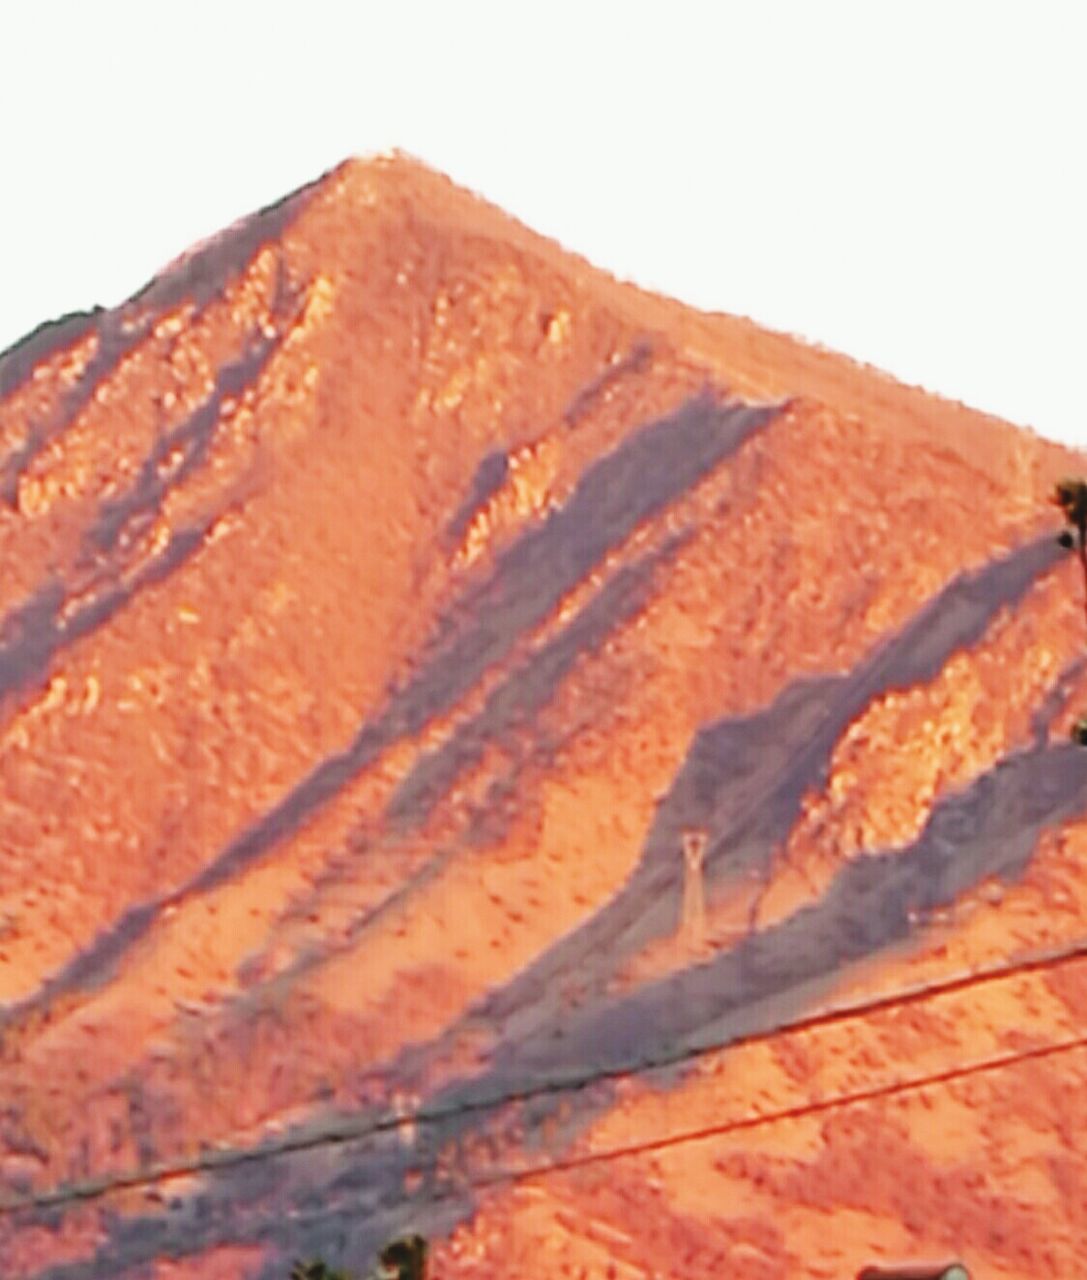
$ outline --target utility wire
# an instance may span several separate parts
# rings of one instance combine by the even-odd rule
[[[359,1140],[376,1134],[443,1121],[476,1112],[481,1112],[682,1064],[731,1047],[764,1042],[783,1035],[852,1022],[869,1015],[913,1005],[1027,973],[1044,972],[1087,957],[1087,936],[1062,946],[1032,952],[1013,963],[995,965],[882,996],[836,1006],[763,1030],[602,1068],[588,1070],[487,1098],[366,1121],[348,1116],[315,1130],[247,1148],[219,1147],[192,1159],[167,1162],[126,1173],[115,1173],[64,1185],[51,1191],[0,1201],[0,1216],[94,1199],[115,1191],[150,1185],[171,1178],[244,1165],[283,1155]],[[1087,1036],[1000,1056],[907,1081],[809,1103],[779,1112],[768,1112],[704,1131],[704,1136],[737,1131],[964,1077],[1087,1046]],[[593,1155],[541,1166],[540,1172],[593,1161]],[[685,1137],[658,1140],[666,1145],[703,1136],[701,1130]],[[651,1142],[630,1148],[630,1153],[654,1147]],[[501,1181],[515,1176],[509,1172],[494,1176]],[[517,1177],[535,1176],[533,1172],[517,1173]]]
[[[413,1197],[413,1207],[442,1203],[478,1189],[507,1184],[513,1184],[630,1157],[661,1151],[696,1142],[752,1131],[786,1121],[802,1119],[850,1106],[901,1096],[930,1087],[944,1085],[1002,1070],[1029,1061],[1036,1061],[1087,1048],[1087,1034],[1031,1049],[1010,1052],[929,1074],[823,1098],[814,1101],[642,1141],[517,1168],[489,1172],[428,1195]],[[313,1210],[288,1211],[286,1215],[292,1222],[310,1222],[338,1214],[357,1205],[357,1200],[326,1203]]]
[[[100,1196],[115,1190],[145,1185],[168,1178],[252,1162],[278,1155],[351,1140],[402,1127],[437,1122],[461,1115],[584,1087],[596,1083],[675,1065],[735,1045],[762,1041],[784,1033],[805,1030],[922,999],[929,995],[955,991],[977,983],[1087,955],[1087,937],[1069,947],[1037,960],[1026,959],[1015,966],[998,966],[870,1001],[836,1007],[768,1030],[584,1073],[569,1073],[565,1078],[486,1099],[343,1127],[344,1122],[291,1138],[246,1149],[220,1147],[187,1162],[165,1162],[127,1174],[113,1174],[68,1185],[39,1195],[0,1201],[0,1216],[29,1208],[52,1206]],[[873,656],[867,676],[868,682],[883,674],[897,650],[893,639]],[[774,787],[770,784],[743,806],[732,826],[744,823],[765,801]],[[818,718],[812,738],[834,717],[834,709],[827,707]],[[955,581],[975,577],[966,570]]]

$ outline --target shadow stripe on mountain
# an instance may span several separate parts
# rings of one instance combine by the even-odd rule
[[[947,903],[993,874],[1013,878],[1026,866],[1041,829],[1087,809],[1087,758],[1070,747],[1027,752],[1002,762],[964,792],[940,801],[918,840],[904,851],[870,856],[844,867],[822,900],[702,966],[595,1009],[574,1012],[564,1004],[529,1028],[511,1023],[505,1027],[505,1047],[495,1055],[493,1068],[474,1081],[456,1083],[425,1102],[429,1110],[473,1104],[565,1075],[574,1081],[588,1071],[615,1070],[673,1051],[694,1036],[716,1041],[773,1029],[775,1012],[766,1003],[790,992],[802,993],[807,985],[908,936],[924,912]],[[1046,567],[1045,547],[1039,543],[1011,554],[1017,573],[1003,561],[948,587],[953,599],[982,602],[995,611],[999,604],[978,588],[979,580],[1025,590],[1038,566]],[[382,1196],[404,1195],[398,1177],[357,1166],[339,1176],[386,1189]],[[952,632],[944,631],[940,647],[920,646],[887,670],[928,671]],[[447,1037],[437,1044],[410,1051],[382,1071],[407,1080]],[[433,1138],[434,1151],[464,1129],[463,1117],[442,1121]],[[417,1168],[421,1152],[415,1149],[411,1158]],[[968,614],[953,609],[964,626]],[[722,1033],[721,1018],[733,1020]]]
[[[188,300],[200,310],[219,297],[231,281],[244,273],[265,246],[278,240],[324,183],[323,176],[237,223],[156,276],[117,309],[78,312],[40,326],[0,354],[0,400],[27,381],[37,364],[85,336],[91,328],[96,328],[99,346],[74,384],[62,395],[58,409],[43,422],[31,424],[25,441],[0,462],[0,499],[16,505],[19,481],[34,458],[69,427],[117,368],[145,339],[162,316]]]
[[[73,345],[89,332],[99,317],[104,314],[104,308],[96,306],[91,309],[72,311],[56,319],[42,322],[0,353],[0,400],[28,381],[37,365],[59,352]]]
[[[162,551],[139,569],[130,582],[104,591],[76,612],[58,628],[59,644],[69,644],[105,625],[143,589],[163,581],[187,563],[205,544],[212,531],[232,504],[230,500],[196,523],[175,531]],[[88,986],[93,978],[109,968],[143,934],[171,899],[166,899],[132,908],[88,950],[79,954],[30,996],[5,1008],[0,1007],[0,1030],[18,1018],[48,1003],[59,994]]]
[[[19,482],[35,458],[75,422],[79,415],[126,357],[145,340],[152,326],[154,317],[148,316],[137,322],[128,320],[122,309],[93,316],[89,326],[96,328],[98,340],[97,348],[73,385],[64,392],[56,409],[44,420],[30,423],[24,441],[9,452],[0,465],[0,498],[16,509],[18,502]]]
[[[177,567],[187,559],[194,537],[203,537],[213,520],[174,534],[164,550],[136,569],[130,583],[121,581],[139,552],[138,544],[128,549],[118,546],[124,531],[136,522],[153,520],[168,492],[193,472],[206,458],[221,417],[223,399],[240,394],[259,379],[284,340],[289,326],[270,339],[260,334],[247,354],[219,369],[212,391],[179,426],[158,439],[142,465],[136,483],[127,495],[100,503],[94,522],[84,535],[84,559],[95,560],[95,576],[107,582],[96,591],[76,591],[58,576],[43,584],[26,603],[11,611],[0,624],[0,700],[41,676],[59,651],[109,621],[144,585],[163,578],[164,570]],[[163,474],[163,464],[174,449],[184,450],[182,458]]]
[[[4,630],[15,633],[0,645],[0,697],[16,691],[42,675],[57,652],[105,625],[145,587],[163,580],[183,565],[200,547],[224,512],[218,509],[214,514],[174,532],[164,548],[132,574],[128,582],[113,583],[79,604],[79,597],[69,598],[62,583],[53,581],[40,588],[31,601],[9,616]]]
[[[813,988],[917,932],[925,913],[947,905],[991,876],[1011,881],[1023,875],[1043,830],[1087,813],[1087,754],[1071,745],[1030,749],[1005,759],[963,791],[941,801],[914,843],[850,863],[839,872],[822,899],[700,966],[643,987],[599,1010],[563,1011],[527,1039],[509,1037],[484,1073],[434,1091],[420,1105],[437,1116],[418,1126],[407,1144],[399,1131],[373,1132],[317,1150],[254,1152],[247,1163],[205,1173],[197,1195],[168,1204],[161,1213],[114,1219],[94,1259],[48,1268],[38,1280],[89,1280],[104,1268],[135,1267],[162,1255],[185,1256],[221,1244],[259,1242],[364,1257],[403,1220],[438,1234],[472,1211],[472,1183],[484,1172],[489,1185],[517,1171],[531,1135],[562,1107],[562,1125],[546,1146],[556,1156],[614,1102],[615,1076],[656,1063],[663,1067],[684,1055],[786,1028],[797,1016],[782,1017],[782,999],[809,1006]],[[23,1222],[59,1227],[65,1208],[26,1210]],[[518,1098],[520,1093],[560,1086],[561,1095]],[[464,1160],[449,1167],[449,1152],[463,1150]],[[403,1072],[385,1069],[401,1085]]]
[[[720,403],[707,394],[687,402],[676,413],[645,426],[588,469],[566,505],[551,515],[541,528],[527,532],[500,557],[490,578],[462,599],[442,626],[442,635],[423,657],[420,673],[393,694],[384,712],[363,725],[348,748],[323,760],[278,803],[181,887],[153,900],[133,906],[31,998],[8,1012],[9,1018],[58,995],[104,980],[127,950],[141,939],[167,908],[221,885],[297,830],[394,742],[417,733],[436,716],[447,712],[492,664],[506,656],[520,638],[546,617],[558,602],[639,524],[674,501],[781,412],[780,407]]]
[[[488,695],[481,712],[456,728],[449,740],[420,758],[396,790],[385,815],[394,824],[423,824],[454,786],[460,776],[480,763],[489,745],[507,743],[517,731],[532,735],[531,718],[550,702],[578,659],[596,653],[612,633],[636,615],[653,595],[653,578],[661,563],[671,560],[688,537],[672,537],[661,549],[631,565],[620,568],[563,629],[528,658]]]
[[[271,339],[260,329],[251,332],[243,355],[218,367],[212,388],[208,394],[180,424],[158,436],[142,464],[135,483],[126,495],[105,501],[99,509],[98,517],[84,537],[85,553],[90,559],[114,549],[131,524],[151,520],[158,515],[167,495],[205,462],[221,421],[225,399],[238,399],[261,378],[271,359],[282,346],[290,322],[284,329],[278,329]]]
[[[422,653],[416,674],[405,681],[376,719],[364,724],[348,748],[322,762],[276,806],[226,848],[220,856],[195,878],[190,891],[201,892],[221,883],[301,827],[304,822],[393,743],[416,734],[438,716],[444,714],[523,638],[550,614],[559,600],[588,575],[636,526],[672,502],[781,412],[776,408],[717,403],[706,395],[686,404],[674,414],[639,430],[585,473],[567,504],[550,516],[541,528],[528,531],[501,555],[487,580],[462,598],[439,624],[439,637]]]
[[[440,622],[436,636],[420,657],[419,673],[409,678],[389,710],[401,733],[412,734],[453,705],[496,662],[503,658],[520,638],[544,620],[562,598],[643,523],[671,504],[783,411],[783,406],[750,406],[735,402],[721,403],[707,393],[688,401],[676,412],[639,429],[585,471],[566,504],[551,513],[541,526],[528,530],[498,556],[492,573],[478,586],[467,591]]]
[[[639,612],[654,594],[657,571],[672,559],[692,535],[688,532],[671,536],[665,544],[617,571],[594,598],[541,649],[516,668],[488,698],[482,712],[461,726],[444,746],[426,756],[396,794],[385,816],[401,839],[404,829],[420,826],[462,772],[476,764],[489,743],[512,745],[515,732],[524,736],[515,749],[516,763],[492,783],[481,806],[470,815],[465,832],[450,844],[430,854],[408,878],[338,927],[334,944],[315,937],[292,964],[276,969],[276,982],[293,981],[336,954],[354,947],[364,931],[434,878],[460,851],[492,837],[498,792],[514,799],[516,777],[539,752],[546,750],[530,720],[553,696],[575,662],[599,648],[613,631]],[[337,880],[331,876],[324,885],[292,904],[291,917],[295,923],[310,915]],[[245,965],[245,973],[260,973],[263,953],[259,953]],[[356,856],[375,851],[373,846],[363,847]],[[279,941],[272,939],[268,948],[279,949]]]
[[[498,449],[487,454],[477,466],[468,493],[446,525],[444,536],[447,542],[457,542],[463,537],[472,521],[503,486],[510,472],[510,455],[504,450]],[[563,423],[568,427],[575,427],[613,386],[629,374],[641,374],[651,365],[654,352],[653,344],[647,337],[637,341],[626,355],[610,362],[573,398],[563,414]]]
[[[1014,602],[1053,561],[1048,540],[1024,547],[974,573],[958,577],[887,644],[882,646],[851,676],[801,682],[780,696],[766,713],[730,724],[746,728],[770,714],[801,730],[806,740],[812,736],[813,716],[829,703],[838,715],[848,718],[871,698],[880,678],[916,680],[933,676],[956,648],[981,636],[987,624],[1004,605]],[[568,1007],[552,988],[551,999],[531,1008],[531,994],[519,979],[514,979],[510,989],[519,989],[522,998],[503,1011],[507,1021],[503,1028],[508,1044],[548,1043],[568,1017]],[[447,1037],[441,1037],[437,1043],[404,1053],[394,1065],[384,1064],[382,1073],[413,1078],[425,1061],[434,1061]],[[954,797],[940,804],[926,832],[945,833],[955,827],[955,820],[947,820],[946,813],[956,813]],[[494,1095],[494,1080],[489,1076],[471,1090],[471,1098]],[[658,887],[650,876],[631,888],[652,900]],[[776,742],[777,733],[772,721],[763,725],[763,741]],[[638,1023],[638,1015],[621,1013],[608,1015]],[[597,1010],[607,1024],[607,1011],[621,1006],[607,1004]],[[772,850],[775,832],[761,832]],[[801,965],[803,980],[813,977],[806,965]],[[469,1013],[460,1025],[473,1022],[479,1015]],[[759,953],[739,948],[741,957]],[[1032,782],[1031,795],[1044,795]],[[502,1070],[502,1055],[498,1056],[494,1069]],[[923,910],[926,903],[922,894],[917,910]],[[591,1043],[595,1032],[586,1032],[586,1037]],[[836,905],[832,890],[830,898],[831,909]],[[585,1014],[588,1024],[592,1026],[592,1014]],[[825,750],[830,751],[836,730]],[[863,865],[875,864],[873,859],[867,859]],[[492,1016],[499,1013],[492,1002]],[[680,802],[690,804],[690,796]]]
[[[447,523],[444,534],[447,543],[459,541],[467,531],[472,521],[504,484],[510,471],[510,458],[506,451],[500,449],[487,453],[477,466],[467,495]]]
[[[751,934],[719,956],[596,1008],[559,1010],[529,1036],[507,1035],[485,1088],[498,1094],[563,1079],[566,1072],[623,1070],[628,1062],[647,1061],[774,1030],[777,1017],[773,1001],[901,943],[922,927],[928,914],[947,906],[991,877],[1011,883],[1023,876],[1043,830],[1087,814],[1087,754],[1073,744],[1028,749],[1003,759],[965,789],[940,801],[916,841],[904,847],[855,859],[840,869],[819,901],[803,907],[782,922]],[[447,1107],[461,1097],[455,1087],[440,1103]],[[483,1082],[473,1082],[469,1095],[475,1095]]]
[[[767,867],[775,849],[791,832],[805,794],[826,787],[833,749],[848,725],[877,697],[933,679],[954,654],[977,643],[1001,610],[1018,602],[1039,577],[1061,561],[1061,551],[1047,535],[973,571],[960,574],[924,606],[897,634],[883,641],[849,674],[800,680],[788,685],[768,707],[752,715],[723,720],[699,731],[649,831],[638,867],[612,901],[582,926],[558,942],[533,965],[486,1001],[480,1015],[490,1020],[511,1017],[515,1009],[528,1008],[568,975],[580,994],[600,989],[628,955],[676,928],[684,875],[680,850],[681,832],[688,827],[703,828],[709,837],[703,872],[708,885],[720,886]]]

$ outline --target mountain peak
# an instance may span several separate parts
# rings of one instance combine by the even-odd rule
[[[1062,1103],[1079,1060],[1015,1056],[1058,1041],[1082,1002],[1075,967],[1022,967],[1024,955],[1075,949],[1083,921],[1087,756],[1067,739],[1087,693],[1076,566],[1058,547],[1049,491],[1074,465],[1070,451],[739,317],[702,314],[600,272],[405,154],[353,160],[181,256],[120,308],[70,317],[0,356],[0,1007],[4,1020],[0,1162],[0,1251],[18,1276],[125,1274],[184,1257],[193,1274],[267,1275],[333,1243],[352,1267],[371,1255],[392,1217],[437,1238],[437,1272],[541,1274],[544,1239],[568,1270],[658,1265],[662,1251],[749,1275],[847,1274],[891,1249],[934,1255],[964,1239],[982,1273],[1083,1268],[1067,1187],[1087,1182],[1075,1112]],[[978,1197],[992,1150],[1040,1151],[1028,1207],[1010,1185]],[[1005,1072],[946,1083],[981,1058]],[[606,1175],[578,1166],[613,1151]]]

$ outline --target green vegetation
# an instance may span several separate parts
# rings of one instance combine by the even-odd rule
[[[353,1280],[349,1273],[330,1267],[320,1259],[307,1262],[296,1262],[290,1271],[290,1280]]]
[[[425,1239],[416,1233],[394,1239],[380,1251],[377,1269],[370,1275],[377,1280],[424,1280],[425,1275],[427,1247]],[[321,1259],[315,1259],[307,1262],[299,1261],[294,1264],[290,1273],[290,1280],[356,1280],[351,1274],[331,1267]]]
[[[1058,482],[1052,498],[1053,503],[1061,507],[1069,524],[1078,531],[1080,546],[1087,537],[1087,481],[1082,478],[1066,478]]]
[[[1083,572],[1085,617],[1087,614],[1087,481],[1082,478],[1065,478],[1058,483],[1050,501],[1062,509],[1068,526],[1059,536],[1058,541],[1063,548],[1077,550]],[[1080,745],[1087,746],[1087,715],[1082,715],[1074,722],[1071,734],[1073,741]]]

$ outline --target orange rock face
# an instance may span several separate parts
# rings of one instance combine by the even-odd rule
[[[702,315],[612,280],[411,161],[352,162],[182,259],[123,307],[47,327],[0,359],[0,1266],[10,1280],[285,1277],[292,1257],[318,1254],[361,1273],[382,1241],[406,1228],[429,1236],[436,1277],[850,1277],[864,1264],[961,1257],[978,1277],[1077,1277],[1087,1268],[1087,1038],[1087,756],[1067,730],[1087,702],[1081,586],[1046,499],[1058,475],[1083,467],[1069,451],[743,320]]]

